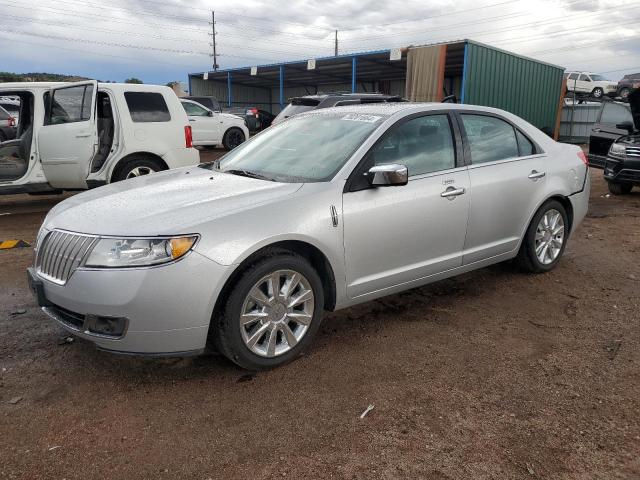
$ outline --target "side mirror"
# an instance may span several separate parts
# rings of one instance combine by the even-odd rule
[[[620,123],[616,124],[616,128],[619,129],[628,131],[630,135],[634,132],[635,128],[633,122],[629,121],[627,121]]]
[[[214,112],[212,111],[208,111],[208,115],[209,117],[213,117],[214,116]]]
[[[406,166],[399,164],[385,164],[383,165],[378,165],[371,168],[367,173],[370,185],[376,187],[400,186],[408,184],[408,170]]]

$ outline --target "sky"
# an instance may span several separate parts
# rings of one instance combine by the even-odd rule
[[[137,77],[148,83],[186,82],[188,73],[209,70],[212,65],[211,11],[215,9],[218,62],[220,68],[248,66],[333,55],[336,29],[341,54],[457,40],[467,38],[575,70],[602,73],[615,81],[627,73],[640,71],[640,0],[457,0],[388,0],[375,2],[338,0],[271,0],[108,0],[0,0],[0,71],[60,73],[114,81]]]

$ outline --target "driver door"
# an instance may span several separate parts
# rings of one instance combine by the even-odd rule
[[[66,85],[49,91],[44,95],[45,117],[37,136],[38,151],[48,184],[56,188],[87,188],[86,180],[98,143],[96,107],[97,81],[86,81]]]
[[[402,120],[390,128],[367,155],[363,163],[355,171],[343,196],[344,236],[345,260],[347,272],[347,295],[353,298],[411,283],[461,266],[469,211],[469,174],[462,162],[460,136],[454,134],[453,121],[446,112],[412,116]],[[373,166],[382,164],[402,164],[408,168],[409,176],[408,185],[373,188],[363,181],[363,173]]]

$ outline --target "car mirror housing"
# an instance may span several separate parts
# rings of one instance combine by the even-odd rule
[[[372,187],[377,187],[400,186],[408,184],[408,170],[405,165],[397,164],[385,164],[372,167],[366,174]]]
[[[214,116],[214,112],[212,111],[208,111],[208,115],[209,117],[213,117]]]

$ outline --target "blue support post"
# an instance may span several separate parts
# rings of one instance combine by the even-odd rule
[[[352,78],[351,91],[352,93],[356,93],[357,76],[357,57],[353,55],[352,60]]]
[[[281,109],[285,108],[284,107],[284,65],[280,65],[279,68],[279,101]]]
[[[231,73],[229,70],[227,73],[227,78],[228,98],[228,108],[232,108],[232,78]]]
[[[464,51],[463,70],[461,86],[461,96],[460,103],[463,104],[465,103],[465,91],[467,76],[467,62],[468,44],[469,43],[465,42]]]

